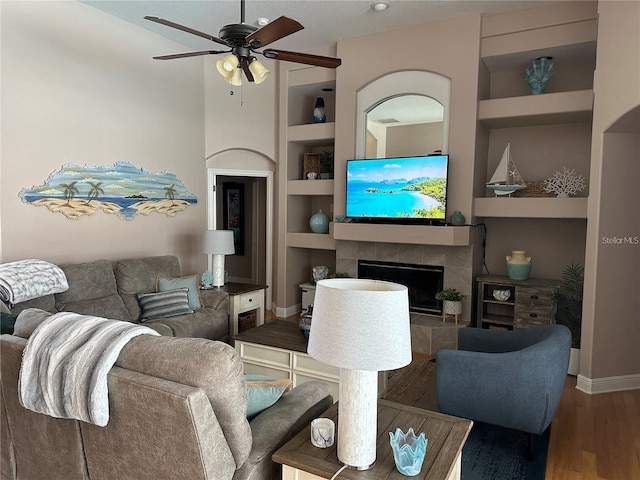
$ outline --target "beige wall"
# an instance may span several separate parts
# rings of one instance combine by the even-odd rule
[[[386,32],[353,39],[347,39],[338,43],[337,54],[344,61],[337,71],[335,160],[336,172],[344,171],[346,160],[355,156],[356,95],[359,90],[374,80],[392,72],[407,70],[421,70],[434,72],[451,78],[451,115],[449,149],[450,158],[449,175],[451,179],[448,202],[451,211],[459,210],[469,213],[472,209],[472,188],[475,171],[474,154],[476,122],[478,69],[480,33],[480,15],[472,15],[391,32]],[[344,213],[345,187],[344,182],[335,182],[334,205],[336,213]],[[397,49],[401,45],[431,45],[431,48]]]
[[[1,262],[36,257],[60,263],[139,255],[178,254],[184,273],[202,272],[206,265],[206,256],[198,254],[205,223],[205,199],[203,75],[202,61],[160,62],[152,60],[152,55],[179,50],[183,47],[79,2],[1,2],[2,60],[1,76],[2,88],[1,106],[2,122],[0,220],[2,228]],[[139,215],[128,221],[100,212],[74,220],[22,202],[17,196],[21,188],[42,184],[52,172],[66,163],[112,165],[117,161],[127,161],[153,172],[172,171],[198,199],[198,203],[172,217],[161,214]]]
[[[638,195],[639,165],[639,139],[640,129],[637,112],[640,102],[640,2],[606,1],[599,3],[598,50],[594,87],[595,93],[587,235],[581,366],[581,375],[597,382],[598,378],[632,375],[637,379],[640,374],[640,334],[638,324],[640,316],[639,292],[640,246],[636,244],[610,244],[602,238],[639,236],[640,204]],[[635,107],[635,122],[629,121],[623,127],[611,126]],[[602,134],[609,131],[626,133]]]
[[[386,157],[392,157],[418,155],[423,155],[432,153],[436,150],[442,150],[442,144],[443,126],[442,122],[433,122],[429,123],[387,127],[386,132]]]

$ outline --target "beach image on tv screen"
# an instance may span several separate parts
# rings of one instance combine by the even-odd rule
[[[446,210],[447,168],[448,155],[361,160],[351,160],[347,162],[347,204],[346,213],[348,217],[444,219]]]

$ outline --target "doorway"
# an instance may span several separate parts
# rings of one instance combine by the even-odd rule
[[[233,229],[236,237],[236,254],[226,256],[225,267],[230,282],[246,283],[267,285],[265,304],[271,310],[272,298],[271,288],[272,282],[273,212],[273,171],[257,171],[216,169],[208,168],[207,229]],[[228,214],[231,203],[239,210],[239,217]],[[211,258],[208,258],[209,270],[211,267]],[[234,218],[233,224],[228,223],[230,218]]]

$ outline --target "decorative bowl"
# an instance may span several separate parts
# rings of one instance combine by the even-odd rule
[[[507,301],[510,297],[511,293],[510,290],[506,289],[504,290],[493,290],[493,297],[497,300],[502,302]]]
[[[428,441],[425,437],[425,432],[421,432],[417,437],[411,427],[406,434],[398,427],[394,433],[389,432],[390,438],[390,444],[392,448],[396,467],[400,473],[406,476],[415,476],[419,474],[421,469],[427,448]]]

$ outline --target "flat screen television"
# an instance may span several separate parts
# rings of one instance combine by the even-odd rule
[[[355,160],[348,160],[346,168],[346,217],[356,222],[381,223],[399,223],[444,224],[446,219],[446,210],[448,167],[448,154]]]

